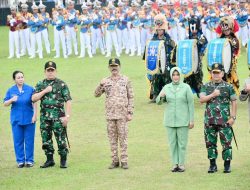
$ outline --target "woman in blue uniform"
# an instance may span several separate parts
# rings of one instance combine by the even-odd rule
[[[13,74],[13,79],[16,84],[10,88],[8,90],[4,99],[4,106],[8,106],[11,105],[11,109],[10,120],[12,126],[12,130],[16,160],[19,168],[23,168],[24,166],[28,167],[32,167],[34,163],[34,147],[35,125],[36,119],[37,117],[36,104],[33,104],[31,99],[32,93],[33,95],[34,88],[25,84],[24,83],[24,76],[23,72],[19,71],[15,71]]]

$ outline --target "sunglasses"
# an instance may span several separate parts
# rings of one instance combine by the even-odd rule
[[[212,74],[220,74],[222,72],[220,71],[212,71]]]

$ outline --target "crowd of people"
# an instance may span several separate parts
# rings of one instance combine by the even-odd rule
[[[65,7],[60,0],[51,13],[46,13],[46,7],[41,1],[39,5],[34,4],[31,6],[32,12],[28,12],[28,5],[22,0],[22,4],[10,6],[11,13],[7,18],[7,24],[10,28],[9,37],[9,58],[13,58],[16,54],[16,59],[28,54],[30,58],[35,58],[38,53],[39,58],[43,58],[43,43],[47,54],[51,54],[51,49],[56,51],[55,58],[60,57],[60,46],[63,51],[63,57],[66,58],[73,54],[82,58],[86,56],[85,50],[87,49],[87,53],[89,57],[93,57],[96,53],[96,49],[99,48],[102,54],[110,57],[113,49],[117,57],[124,53],[133,56],[141,56],[144,52],[147,41],[153,38],[155,24],[155,17],[160,13],[164,15],[168,25],[167,32],[176,44],[181,40],[188,38],[188,21],[192,14],[200,18],[202,31],[208,42],[217,37],[216,29],[222,18],[229,15],[233,17],[239,25],[239,31],[237,35],[242,40],[242,45],[246,47],[250,32],[249,11],[246,0],[232,0],[228,1],[218,0],[206,0],[202,1],[194,0],[190,2],[185,0],[180,1],[169,1],[159,0],[155,2],[148,0],[143,2],[123,0],[119,0],[115,8],[113,1],[108,1],[107,6],[101,6],[101,2],[95,0],[94,2],[88,1],[82,3],[81,10],[76,10],[74,1],[68,0]],[[49,40],[49,29],[49,25],[52,25],[54,36],[54,41]],[[80,45],[78,45],[78,38],[80,38]]]

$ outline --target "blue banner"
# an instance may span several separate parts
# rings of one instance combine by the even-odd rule
[[[150,41],[147,47],[146,56],[146,63],[147,69],[150,74],[154,74],[158,72],[159,68],[158,69],[158,64],[159,46],[161,41]]]
[[[211,67],[214,63],[223,64],[223,52],[224,44],[226,43],[226,39],[222,38],[218,38],[220,39],[215,39],[211,41],[208,45],[207,62],[209,68],[211,68]]]
[[[247,46],[247,60],[248,66],[250,69],[250,41],[249,39]]]
[[[181,70],[183,75],[188,75],[192,74],[193,60],[194,42],[194,40],[181,40],[183,41],[179,41],[177,48],[177,62],[178,66]]]

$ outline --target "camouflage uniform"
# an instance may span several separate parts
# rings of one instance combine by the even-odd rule
[[[42,81],[38,82],[35,88],[35,93],[38,93],[44,90],[48,86],[52,86],[53,91],[44,95],[41,99],[40,108],[41,108],[40,113],[40,128],[42,139],[42,148],[45,152],[46,156],[54,153],[53,143],[52,138],[52,131],[53,131],[57,142],[58,148],[58,152],[60,156],[66,156],[68,152],[66,141],[66,133],[65,128],[62,124],[60,118],[65,116],[64,103],[72,99],[67,85],[61,80],[56,78],[55,80],[48,80],[46,79]]]
[[[230,117],[230,101],[236,101],[236,95],[233,86],[224,81],[223,81],[219,83],[210,82],[204,85],[201,89],[201,94],[206,96],[212,93],[216,89],[220,90],[220,95],[212,99],[206,104],[205,117],[204,121],[205,125],[204,132],[206,146],[208,153],[208,159],[216,159],[218,155],[217,148],[217,134],[219,133],[221,144],[223,149],[222,156],[223,160],[232,160],[232,148],[231,144],[232,138],[232,131],[231,126],[227,126],[227,122]]]
[[[121,153],[121,162],[126,163],[128,159],[127,150],[128,141],[127,143],[128,132],[127,117],[128,113],[133,114],[133,103],[134,97],[132,88],[131,83],[127,77],[121,75],[118,80],[114,80],[110,77],[104,79],[104,84],[100,84],[95,91],[95,96],[98,97],[105,93],[106,95],[105,107],[106,111],[107,127],[107,131],[110,144],[111,147],[112,159],[113,162],[119,162],[118,151],[118,140],[119,138]]]

